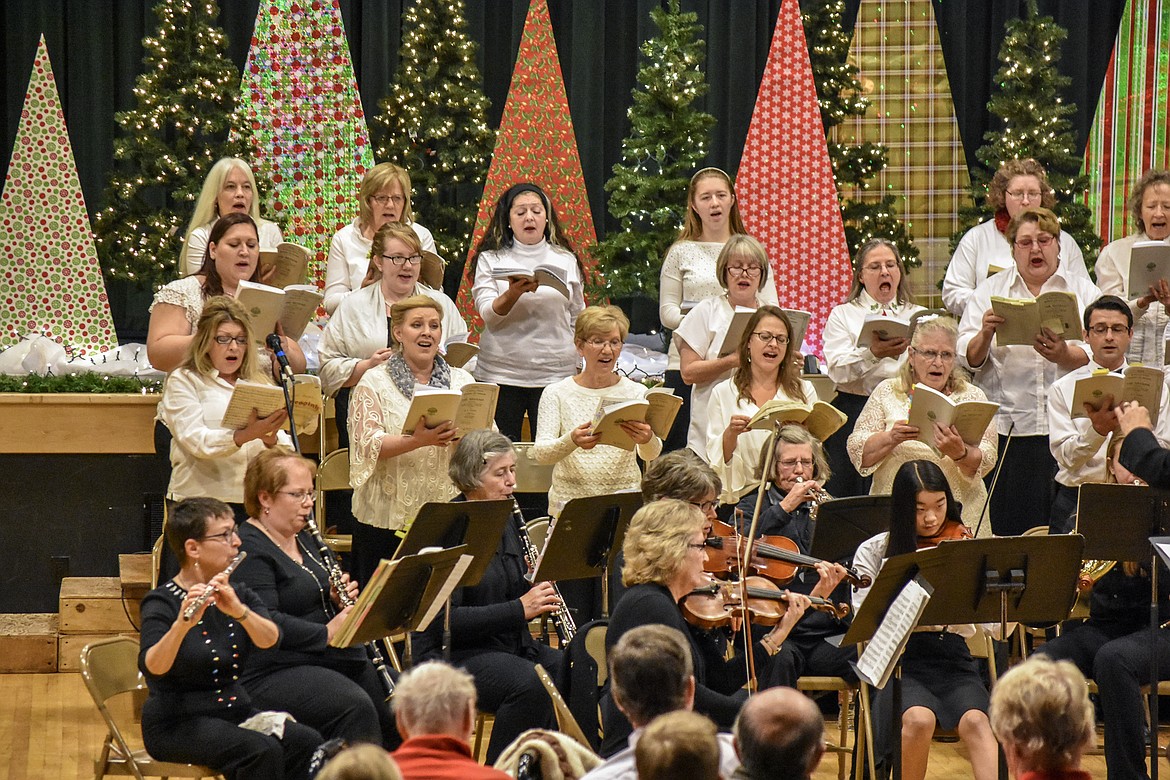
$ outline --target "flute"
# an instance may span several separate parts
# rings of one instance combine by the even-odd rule
[[[207,602],[218,590],[215,586],[208,585],[205,589],[184,611],[182,617],[184,621],[189,621]],[[236,556],[232,559],[222,573],[229,577],[242,560],[248,555],[245,551],[240,550]]]

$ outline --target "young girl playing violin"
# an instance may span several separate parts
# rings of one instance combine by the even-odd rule
[[[975,780],[992,780],[997,775],[997,745],[988,720],[989,693],[968,650],[966,638],[974,634],[975,626],[967,625],[919,626],[911,636],[902,659],[902,710],[901,737],[902,771],[905,780],[922,780],[926,774],[930,745],[936,725],[948,730],[956,730],[968,749]],[[961,537],[961,510],[941,469],[931,461],[917,460],[904,463],[893,478],[890,530],[861,543],[853,562],[858,571],[876,578],[885,558],[935,546],[940,540]],[[890,735],[880,733],[888,722],[892,687],[888,686],[876,695],[874,725],[880,730],[876,738],[879,759],[887,755]],[[854,594],[854,611],[860,608],[869,590],[863,588]]]

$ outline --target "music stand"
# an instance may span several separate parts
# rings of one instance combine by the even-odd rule
[[[1081,565],[1084,539],[1078,535],[1012,537],[945,542],[933,549],[896,556],[886,561],[845,636],[842,643],[859,643],[872,637],[893,600],[912,577],[920,576],[934,591],[918,622],[922,625],[939,625],[998,622],[1004,627],[1007,622],[1055,622],[1067,615],[1075,599],[1075,585]],[[895,709],[891,713],[894,778],[900,778],[900,672],[894,672]],[[1001,760],[1001,777],[1006,777],[1006,770]]]
[[[623,491],[617,493],[573,499],[569,501],[551,527],[533,577],[533,582],[585,579],[601,575],[603,592],[602,605],[603,616],[608,616],[608,570],[621,547],[628,524],[633,515],[644,503],[639,491]]]
[[[810,546],[810,556],[831,561],[840,561],[852,558],[861,543],[874,536],[888,530],[891,514],[891,497],[888,493],[828,500],[819,505]]]

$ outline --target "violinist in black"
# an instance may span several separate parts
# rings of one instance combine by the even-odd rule
[[[812,511],[830,473],[821,443],[802,426],[785,424],[780,430],[776,440],[771,479],[765,492],[757,526],[757,536],[783,536],[795,543],[801,555],[809,555],[815,521]],[[838,647],[824,640],[844,634],[851,618],[840,619],[829,613],[814,610],[808,612],[793,629],[769,668],[771,678],[761,680],[761,687],[780,685],[795,687],[797,678],[807,675],[839,676],[854,682],[857,677],[849,663],[857,659],[854,646]],[[797,568],[794,578],[781,586],[795,592],[829,599],[836,603],[850,603],[849,584],[843,581],[847,571],[839,564],[824,562],[813,568]],[[758,492],[753,490],[742,498],[737,508],[739,531],[746,534],[750,527]]]

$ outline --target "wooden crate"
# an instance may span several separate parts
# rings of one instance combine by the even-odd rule
[[[101,634],[136,633],[139,620],[139,601],[124,601],[121,583],[118,577],[67,577],[62,582],[59,599],[59,633],[64,634]]]
[[[0,673],[51,673],[57,671],[58,661],[57,655],[58,615],[49,613],[32,613],[28,614],[0,614]]]
[[[57,646],[57,672],[80,672],[80,654],[85,645],[116,635],[123,635],[138,640],[138,634],[133,632],[119,632],[115,634],[107,633],[59,635]]]
[[[119,578],[123,598],[130,604],[135,605],[130,609],[136,623],[138,620],[138,605],[151,588],[153,562],[151,553],[119,554]]]

